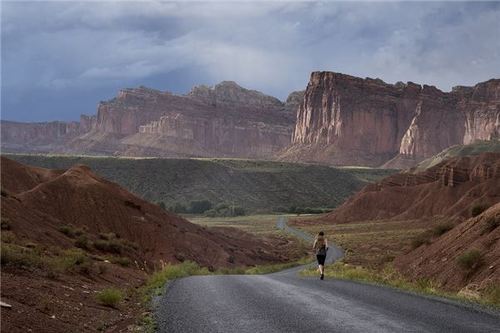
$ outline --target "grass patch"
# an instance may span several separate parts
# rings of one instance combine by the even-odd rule
[[[123,267],[130,267],[132,263],[131,259],[127,257],[109,256],[105,258],[110,262],[114,264],[117,264]]]
[[[145,299],[148,303],[154,295],[161,295],[161,294],[166,283],[170,280],[195,275],[207,275],[211,274],[207,268],[202,268],[196,263],[190,261],[186,261],[180,264],[168,264],[164,266],[161,270],[155,272],[150,276],[142,290]]]
[[[489,286],[483,291],[483,293],[484,297],[487,302],[487,303],[497,305],[495,306],[500,307],[500,285],[498,284],[493,284]]]
[[[76,239],[74,243],[75,247],[80,248],[85,250],[89,250],[92,244],[86,235],[82,234],[84,235],[81,235]]]
[[[457,263],[460,267],[468,272],[471,272],[478,268],[482,263],[482,254],[479,250],[475,249],[474,249],[467,251],[456,258]]]
[[[99,239],[94,242],[94,246],[97,250],[108,253],[120,254],[134,250],[138,249],[138,245],[126,239],[112,238],[109,233],[110,238],[104,239]],[[101,233],[100,237],[103,235]]]
[[[1,244],[0,261],[2,266],[8,266],[22,268],[42,268],[46,265],[47,261],[43,259],[40,253],[34,249],[30,248],[23,247],[15,244],[6,244],[2,242]]]
[[[96,298],[101,304],[109,307],[116,308],[122,300],[124,296],[121,290],[114,288],[109,288],[103,290],[98,293],[97,292]]]
[[[449,223],[441,223],[434,227],[433,227],[431,231],[433,236],[438,237],[453,229],[453,224]]]
[[[67,236],[71,238],[73,238],[84,235],[85,233],[85,231],[84,230],[71,225],[60,225],[58,228],[59,231]]]

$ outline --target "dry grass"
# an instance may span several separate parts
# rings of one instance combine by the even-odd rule
[[[184,215],[188,220],[196,224],[208,227],[233,227],[249,233],[260,235],[267,234],[277,233],[276,224],[278,217],[284,215],[264,214],[262,215],[255,215],[232,217],[208,217],[196,215]],[[287,215],[291,217],[296,215]]]
[[[308,218],[292,219],[291,224],[312,234],[316,234],[320,231],[324,231],[329,239],[342,247],[345,251],[346,256],[345,261],[350,264],[363,266],[369,268],[379,268],[392,261],[396,256],[409,251],[412,247],[413,240],[424,231],[428,229],[430,222],[414,221],[374,221],[332,225],[333,224],[310,224],[306,222]]]

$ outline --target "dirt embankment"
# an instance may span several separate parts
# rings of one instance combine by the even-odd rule
[[[463,220],[470,217],[470,212],[472,207],[479,204],[489,206],[500,201],[500,153],[485,153],[480,155],[455,158],[443,162],[431,168],[419,173],[401,173],[390,176],[377,183],[368,185],[359,192],[350,198],[341,206],[322,218],[322,221],[330,223],[343,223],[357,221],[390,219],[401,220],[419,219],[426,217],[440,216],[455,217]]]
[[[96,176],[83,164],[59,171],[29,167],[2,157],[1,162],[2,277],[1,295],[3,301],[12,305],[11,309],[2,309],[2,332],[42,331],[47,332],[73,332],[102,330],[125,331],[135,323],[143,310],[138,290],[151,272],[166,263],[177,263],[189,260],[210,268],[244,266],[293,260],[301,255],[300,251],[288,251],[296,246],[283,237],[261,238],[230,228],[209,229],[195,225],[130,193],[116,184]],[[124,298],[116,308],[102,305],[96,298],[98,292],[111,287],[121,289]]]
[[[334,230],[342,231],[344,225],[348,232],[344,236],[344,245],[353,247],[353,251],[359,251],[354,255],[366,257],[373,255],[372,249],[387,248],[387,244],[402,244],[401,250],[389,253],[396,256],[393,264],[408,277],[414,280],[431,280],[445,289],[456,291],[463,289],[467,290],[482,291],[500,282],[500,187],[500,153],[484,153],[479,155],[457,157],[446,160],[422,172],[414,173],[406,172],[390,176],[377,183],[369,185],[349,199],[341,206],[330,213],[318,218],[299,221],[306,228],[319,224],[327,227],[331,225]],[[351,235],[348,227],[352,226],[353,230],[376,229],[377,222],[382,226],[408,224],[407,231],[391,229],[391,232],[373,232],[373,238],[363,242]],[[383,251],[378,251],[379,255],[383,255]]]
[[[407,275],[415,279],[431,278],[446,289],[455,290],[465,288],[471,291],[483,290],[500,282],[500,202],[480,215],[463,222],[434,241],[430,244],[423,245],[408,254],[396,258],[395,265]]]

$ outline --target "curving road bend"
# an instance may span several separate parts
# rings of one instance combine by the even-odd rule
[[[334,332],[500,332],[500,314],[476,309],[443,299],[423,297],[383,287],[338,280],[327,280],[299,277],[296,272],[304,267],[299,267],[268,275],[247,275],[197,276],[180,279],[171,283],[162,297],[157,300],[156,318],[159,332]],[[279,218],[277,227],[309,241],[311,236],[288,226],[285,218]],[[341,249],[330,245],[329,258],[330,262],[343,256]]]

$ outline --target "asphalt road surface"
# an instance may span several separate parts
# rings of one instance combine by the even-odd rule
[[[159,332],[253,332],[409,332],[500,332],[500,314],[464,306],[458,303],[438,298],[422,297],[388,288],[346,281],[299,277],[297,273],[302,267],[267,275],[196,276],[180,279],[171,283],[162,297],[158,299],[156,316]],[[278,220],[277,227],[300,237],[302,231],[291,228],[286,223],[286,219]],[[342,257],[342,250],[330,245],[328,261]],[[302,238],[310,240],[310,235],[304,234]]]

